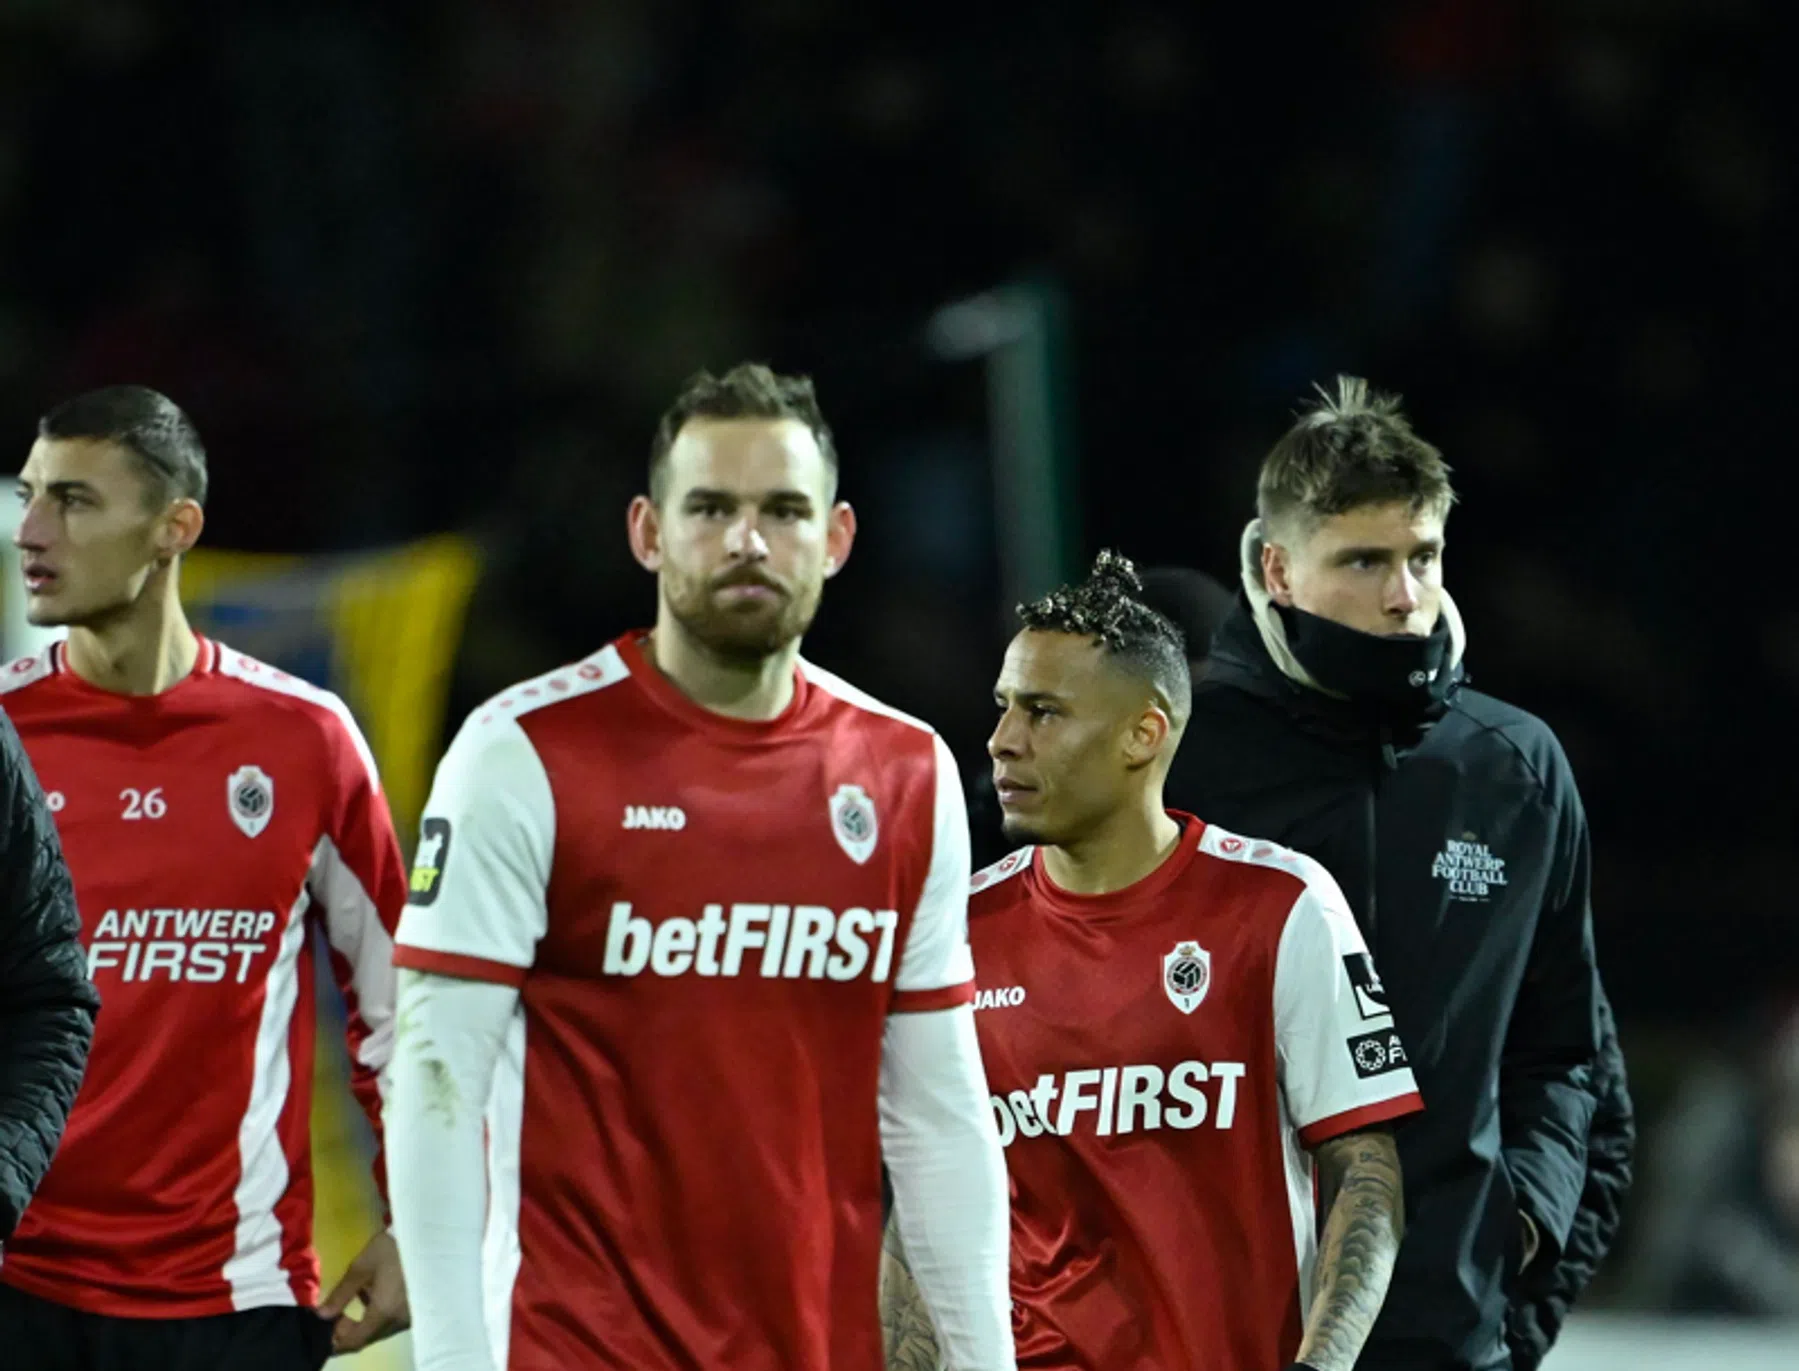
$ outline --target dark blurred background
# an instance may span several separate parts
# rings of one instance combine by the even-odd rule
[[[1258,459],[1313,383],[1350,370],[1396,391],[1454,465],[1464,502],[1450,523],[1449,581],[1468,619],[1476,683],[1547,718],[1571,753],[1593,822],[1599,940],[1646,1118],[1674,1176],[1725,1177],[1789,1261],[1799,1249],[1799,1070],[1775,1069],[1799,968],[1793,889],[1799,620],[1777,471],[1791,463],[1793,227],[1792,57],[1778,0],[1392,0],[1316,9],[1179,3],[884,5],[835,0],[448,0],[367,4],[344,0],[15,0],[0,6],[0,416],[22,462],[37,413],[77,388],[131,379],[164,389],[193,413],[215,459],[208,541],[235,549],[332,552],[461,529],[479,538],[486,564],[455,670],[451,723],[484,695],[652,618],[652,583],[629,561],[622,530],[655,417],[690,370],[754,357],[817,376],[865,534],[810,640],[809,655],[939,725],[976,777],[1004,625],[987,385],[981,364],[934,355],[928,325],[941,306],[999,285],[1029,282],[1060,308],[1057,375],[1081,561],[1102,546],[1231,578]],[[1697,1219],[1656,1225],[1642,1201],[1598,1299],[1799,1312],[1799,1274],[1763,1293],[1693,1293]],[[1726,1118],[1726,1096],[1742,1128],[1696,1144],[1678,1123]]]

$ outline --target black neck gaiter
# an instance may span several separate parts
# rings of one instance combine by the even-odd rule
[[[1452,691],[1460,673],[1451,660],[1453,644],[1446,616],[1441,616],[1429,637],[1385,637],[1365,633],[1291,607],[1277,606],[1292,654],[1320,685],[1355,702],[1408,713],[1432,713]]]

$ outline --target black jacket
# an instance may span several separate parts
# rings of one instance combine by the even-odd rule
[[[1590,914],[1588,829],[1569,764],[1552,732],[1535,717],[1460,685],[1459,652],[1414,708],[1356,703],[1298,683],[1276,663],[1250,605],[1242,599],[1219,635],[1168,782],[1168,802],[1232,830],[1281,842],[1317,859],[1337,878],[1365,933],[1425,1102],[1425,1112],[1397,1129],[1407,1197],[1407,1235],[1367,1361],[1375,1366],[1490,1369],[1506,1365],[1505,1323],[1523,1255],[1519,1209],[1536,1221],[1543,1244],[1531,1271],[1554,1269],[1573,1228],[1586,1174],[1588,1129],[1593,1116],[1598,992]]]
[[[87,972],[74,891],[47,803],[11,722],[0,712],[0,1241],[12,1232],[53,1158],[83,1075],[99,1000]]]
[[[1524,1276],[1518,1296],[1508,1315],[1507,1339],[1512,1351],[1514,1371],[1536,1371],[1552,1346],[1567,1315],[1609,1251],[1620,1223],[1623,1200],[1632,1182],[1636,1132],[1623,1055],[1609,1002],[1600,994],[1600,1050],[1594,1075],[1597,1103],[1588,1138],[1587,1175],[1575,1221],[1560,1261],[1552,1267],[1534,1263]]]

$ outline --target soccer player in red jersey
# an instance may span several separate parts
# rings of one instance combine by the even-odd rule
[[[402,971],[391,1129],[396,1227],[411,1287],[419,1371],[689,1371],[874,1371],[881,1359],[877,1293],[884,1157],[919,1280],[954,1366],[970,1371],[1013,1366],[1007,1311],[1005,1179],[975,1040],[966,917],[969,840],[957,767],[934,732],[799,658],[800,639],[853,542],[854,514],[836,498],[837,460],[809,381],[749,365],[692,382],[658,426],[648,489],[629,509],[631,549],[659,583],[656,625],[501,695],[470,716],[439,766],[395,954]]]
[[[1087,1371],[1274,1371],[1293,1360],[1321,1371],[1350,1371],[1384,1295],[1403,1226],[1396,1148],[1381,1126],[1419,1108],[1419,1098],[1365,947],[1334,880],[1312,860],[1163,809],[1162,784],[1191,701],[1188,665],[1178,630],[1144,604],[1129,561],[1103,553],[1086,583],[1025,607],[995,690],[1002,716],[988,746],[1008,834],[1033,844],[973,878],[971,944],[979,974],[976,1020],[1012,1186],[1014,1328],[1020,1366]],[[909,1243],[894,1243],[883,1286],[891,1367],[934,1366],[930,1329],[910,1298]],[[1314,1184],[1327,1196],[1328,1214],[1319,1243]]]
[[[317,929],[348,1004],[354,1091],[380,1134],[380,1077],[390,1056],[393,1003],[391,936],[406,894],[403,864],[367,746],[339,699],[192,631],[177,597],[180,561],[202,532],[206,457],[190,419],[162,394],[125,385],[87,393],[49,412],[19,479],[24,511],[17,533],[32,623],[68,626],[67,640],[0,670],[0,694],[44,786],[74,878],[90,972],[103,1002],[85,1078],[56,1159],[0,1259],[0,1359],[10,1371],[74,1367],[87,1371],[311,1371],[329,1355],[404,1327],[406,1308],[396,1248],[389,1234],[376,1235],[322,1307],[312,1231],[310,1120]],[[342,1312],[360,1294],[368,1308],[360,1321]]]

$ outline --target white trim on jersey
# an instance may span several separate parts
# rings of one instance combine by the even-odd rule
[[[464,730],[477,723],[483,724],[495,719],[516,718],[562,701],[605,688],[628,678],[631,673],[616,645],[609,645],[583,659],[518,683],[500,692],[472,711],[464,726]]]
[[[974,874],[969,883],[969,890],[971,895],[1000,884],[1023,873],[1030,867],[1035,848],[1027,846],[1016,850],[1000,860]]]
[[[801,673],[808,682],[840,700],[857,708],[904,723],[927,733],[935,733],[930,725],[881,701],[838,676],[801,657],[798,663]]]
[[[513,714],[466,723],[442,759],[423,815],[426,825],[436,820],[447,824],[433,892],[426,903],[409,905],[402,915],[396,942],[404,949],[401,965],[458,975],[457,966],[431,957],[467,959],[523,971],[534,963],[538,944],[548,927],[547,894],[556,840],[557,819],[551,782],[541,757]],[[479,967],[461,968],[480,977]]]
[[[347,705],[336,694],[220,643],[216,644],[218,655],[216,670],[221,675],[274,693],[301,700],[322,707],[334,715],[346,730],[358,757],[366,769],[372,787],[378,794],[381,788],[376,764],[371,750]]]
[[[55,643],[38,653],[12,660],[0,669],[0,696],[15,691],[55,674]]]
[[[305,949],[310,895],[303,887],[289,913],[266,982],[256,1041],[251,1089],[239,1128],[240,1175],[233,1197],[238,1219],[233,1253],[221,1270],[236,1310],[297,1302],[282,1264],[284,1237],[276,1207],[286,1194],[291,1173],[278,1122],[294,1085],[288,1041],[299,994],[299,960]]]
[[[1401,1048],[1390,1052],[1387,1043],[1398,1044],[1393,1021],[1383,1004],[1364,1006],[1351,979],[1350,963],[1371,967],[1362,936],[1334,883],[1308,885],[1295,901],[1283,929],[1276,956],[1274,983],[1275,1033],[1280,1060],[1282,1092],[1304,1144],[1310,1147],[1362,1125],[1385,1106],[1417,1095],[1417,1086]],[[1380,1049],[1363,1068],[1357,1061],[1363,1049]],[[1391,1110],[1382,1117],[1409,1110]]]
[[[349,962],[355,1013],[369,1029],[355,1056],[359,1064],[377,1072],[377,1087],[384,1102],[389,1088],[388,1066],[392,1051],[394,1005],[393,940],[383,924],[374,900],[329,835],[321,835],[315,848],[307,882],[323,910],[323,919],[328,945]]]
[[[915,1008],[938,1009],[946,1006],[923,999],[923,993],[968,985],[974,978],[967,933],[968,872],[971,860],[967,811],[957,766],[942,738],[932,733],[936,773],[932,858],[895,978],[896,1010],[908,1007],[900,996],[916,995]]]

